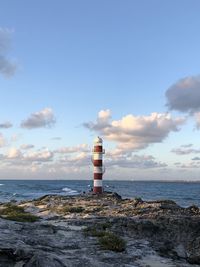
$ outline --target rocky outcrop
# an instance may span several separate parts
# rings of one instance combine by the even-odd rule
[[[31,222],[20,222],[20,216],[7,216],[5,211],[7,207],[5,203],[0,205],[0,214],[2,214],[0,220],[0,267],[79,267],[83,266],[104,267],[132,267],[144,267],[148,266],[153,267],[178,267],[200,266],[200,212],[198,207],[194,206],[187,208],[182,208],[172,201],[167,200],[155,201],[144,201],[140,199],[123,199],[118,195],[114,193],[106,193],[102,195],[86,194],[74,197],[52,196],[46,196],[36,200],[18,203],[17,211],[24,212],[27,219],[29,213],[39,218],[39,221]],[[110,233],[123,239],[126,245],[125,250],[114,251],[109,249],[109,245],[105,250],[99,241],[102,235],[105,237]],[[12,221],[15,217],[18,221]],[[9,211],[14,209],[9,207]]]

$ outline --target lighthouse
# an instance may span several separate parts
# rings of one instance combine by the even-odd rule
[[[105,171],[105,169],[103,165],[103,155],[105,152],[105,150],[103,148],[103,140],[99,137],[98,137],[94,139],[93,160],[94,172],[94,181],[93,192],[97,194],[101,194],[103,192],[102,179],[103,175]]]

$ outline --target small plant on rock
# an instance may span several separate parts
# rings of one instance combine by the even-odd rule
[[[36,216],[29,213],[24,210],[24,208],[13,204],[8,203],[8,204],[5,205],[3,209],[0,210],[0,217],[4,218],[8,220],[10,220],[22,222],[34,222],[39,220],[40,219]]]
[[[121,252],[125,250],[126,248],[126,244],[125,240],[113,233],[107,230],[110,228],[111,228],[111,224],[108,222],[105,223],[101,224],[97,224],[93,226],[85,228],[84,230],[84,234],[85,236],[89,236],[98,237],[99,244],[101,245],[102,249],[115,251],[116,252]]]
[[[111,232],[106,232],[104,236],[99,237],[99,242],[102,248],[104,249],[113,251],[117,252],[121,252],[125,250],[126,248],[126,242],[120,237],[119,237],[115,234]]]
[[[84,208],[80,206],[75,207],[71,206],[72,207],[68,206],[65,206],[62,211],[66,213],[68,212],[69,213],[80,213],[84,211]]]

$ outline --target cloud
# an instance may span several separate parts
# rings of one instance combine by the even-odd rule
[[[34,148],[34,145],[30,144],[23,144],[19,147],[23,150],[28,150]]]
[[[145,169],[154,168],[162,168],[167,167],[167,164],[155,161],[155,159],[153,156],[147,155],[120,155],[122,156],[112,157],[108,158],[106,161],[106,166],[110,167],[113,166],[124,168]]]
[[[3,147],[5,145],[6,141],[2,134],[0,132],[0,147]]]
[[[35,151],[29,151],[28,147],[25,152],[22,151],[18,148],[13,147],[8,150],[7,154],[4,155],[4,161],[10,163],[11,163],[14,165],[25,165],[35,163],[33,162],[41,163],[45,162],[50,161],[53,159],[54,155],[55,154],[47,149],[46,149]],[[22,150],[24,150],[23,148]]]
[[[20,150],[15,148],[10,148],[8,152],[7,157],[9,159],[16,159],[21,157],[21,155],[22,155]]]
[[[55,153],[65,154],[85,152],[90,152],[90,149],[88,145],[86,144],[80,144],[80,145],[69,147],[62,147],[55,150]]]
[[[21,127],[24,128],[28,129],[32,129],[46,127],[50,127],[54,125],[56,121],[54,115],[53,110],[50,108],[44,108],[44,109],[38,112],[31,114],[30,117],[29,117],[21,123]]]
[[[175,132],[179,130],[179,126],[184,123],[185,120],[182,118],[172,118],[170,114],[166,113],[161,114],[157,113],[153,113],[148,116],[135,116],[131,114],[127,115],[123,117],[119,120],[115,120],[111,121],[111,115],[109,110],[103,111],[103,110],[99,112],[96,122],[89,122],[82,124],[87,128],[92,131],[94,131],[108,140],[118,142],[118,149],[125,150],[133,150],[145,148],[150,144],[162,142],[169,134],[169,133],[173,131]]]
[[[196,129],[198,129],[199,131],[200,127],[200,112],[196,113],[195,113],[194,117],[195,116],[196,125]]]
[[[55,164],[55,163],[69,167],[76,166],[82,167],[87,165],[91,165],[91,155],[86,145],[85,144],[76,146],[73,151],[72,151],[71,147],[67,153],[68,154],[62,153],[65,151],[57,152],[57,153],[61,153],[57,155],[56,154],[56,151],[52,151],[46,148],[42,148],[38,150],[33,150],[31,149],[35,147],[32,145],[27,145],[25,144],[20,146],[20,148],[13,147],[8,150],[3,156],[3,161],[0,163],[4,163],[10,166],[32,166],[32,164],[43,165],[47,163]],[[77,148],[76,150],[75,152],[75,148]]]
[[[180,166],[181,164],[181,162],[175,162],[174,165],[176,166]]]
[[[52,137],[51,140],[59,141],[63,139],[60,137]]]
[[[109,122],[109,121],[111,118],[111,112],[108,108],[107,110],[103,110],[99,111],[96,123],[90,122],[83,123],[83,126],[89,129],[97,131],[99,130],[100,132],[103,128],[110,127]]]
[[[182,146],[179,148],[175,148],[170,151],[174,153],[177,155],[185,155],[192,154],[196,154],[200,153],[200,149],[198,149],[190,148]]]
[[[200,162],[196,161],[192,162],[191,162],[180,165],[177,167],[184,169],[195,169],[200,168]]]
[[[192,158],[193,161],[197,161],[195,160],[199,161],[200,159],[200,157],[196,157]]]
[[[22,136],[21,134],[13,134],[11,137],[11,142],[15,142],[19,141]]]
[[[60,163],[64,163],[66,166],[73,167],[73,166],[76,167],[80,168],[88,166],[92,166],[91,159],[91,155],[87,154],[89,153],[83,152],[79,152],[81,153],[77,153],[75,156],[71,157],[67,157],[63,159],[61,159]]]
[[[198,112],[200,109],[200,75],[196,76],[190,76],[182,79],[177,82],[173,85],[166,91],[167,105],[168,106],[170,110],[177,110],[177,111],[193,113]]]
[[[7,29],[0,28],[0,73],[7,77],[13,76],[16,71],[17,66],[16,63],[12,62],[7,56],[7,52],[9,49],[10,43],[10,39],[11,31]]]
[[[184,144],[186,145],[181,145],[181,147],[186,148],[192,147],[194,145],[192,144]]]
[[[46,149],[47,150],[35,151],[31,151],[27,153],[23,156],[23,160],[27,161],[36,162],[45,162],[50,161],[52,160],[54,156],[53,152],[50,151]]]
[[[11,122],[7,121],[3,123],[0,123],[0,129],[4,129],[11,128],[13,126]]]

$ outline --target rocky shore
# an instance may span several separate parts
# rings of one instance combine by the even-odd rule
[[[144,201],[140,199],[123,199],[117,194],[108,192],[101,195],[86,194],[75,196],[45,196],[40,199],[18,203],[0,204],[0,267],[91,267],[179,267],[200,266],[200,210],[195,205],[184,209],[172,201],[167,200],[153,201]]]

